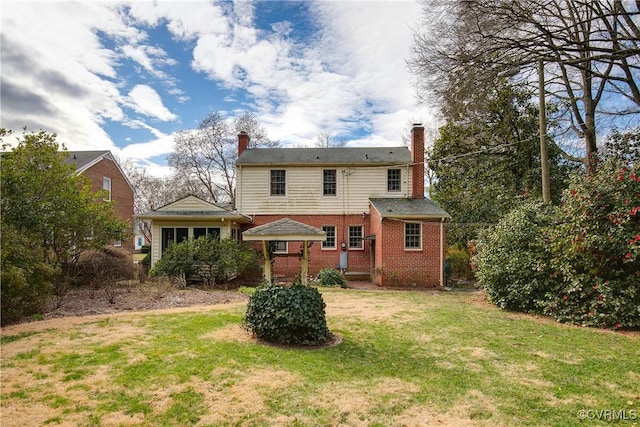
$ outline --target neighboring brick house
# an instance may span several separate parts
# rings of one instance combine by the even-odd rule
[[[92,183],[92,191],[107,190],[108,200],[114,201],[114,212],[119,219],[126,222],[130,225],[123,232],[127,239],[123,240],[114,235],[113,245],[133,249],[134,245],[132,230],[134,207],[134,189],[116,160],[109,151],[65,151],[64,161],[75,166],[76,172],[89,178]]]
[[[322,268],[333,267],[342,269],[349,278],[364,277],[382,286],[403,286],[434,287],[444,285],[445,223],[449,214],[424,197],[424,127],[415,124],[411,133],[411,152],[407,147],[335,148],[248,148],[250,136],[245,133],[239,134],[237,167],[236,210],[253,219],[244,229],[261,226],[283,218],[287,218],[323,230],[326,234],[326,241],[314,243],[309,250],[309,274],[316,275]],[[281,241],[276,244],[273,271],[274,276],[292,277],[300,270],[300,261],[295,255],[301,252],[301,243]]]

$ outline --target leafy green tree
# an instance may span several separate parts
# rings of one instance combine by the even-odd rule
[[[256,251],[249,245],[240,244],[236,239],[220,239],[209,236],[204,236],[197,239],[184,241],[170,245],[161,258],[152,268],[151,275],[156,276],[198,278],[207,283],[225,283],[238,274],[258,264]]]
[[[640,327],[640,164],[619,159],[614,157],[601,163],[597,169],[591,173],[575,176],[565,194],[559,212],[558,224],[549,230],[549,240],[552,251],[551,265],[557,286],[550,291],[545,311],[559,320],[591,326],[624,327]]]
[[[85,176],[76,174],[75,168],[63,161],[64,152],[60,152],[56,135],[41,131],[36,132],[26,132],[19,138],[13,150],[2,153],[2,174],[0,179],[1,201],[1,219],[3,230],[10,230],[6,236],[3,232],[2,252],[8,263],[2,265],[3,275],[11,275],[15,280],[3,284],[3,292],[13,292],[17,289],[8,289],[10,283],[18,287],[21,279],[17,279],[15,267],[22,269],[24,278],[36,275],[38,279],[34,281],[26,278],[26,285],[45,291],[44,281],[53,280],[56,289],[64,289],[74,277],[76,264],[81,254],[86,250],[99,249],[111,241],[126,227],[126,223],[119,221],[113,211],[113,202],[105,201],[103,194],[92,192],[90,181]],[[17,264],[16,249],[12,246],[19,243],[34,251]],[[0,134],[2,141],[12,132],[2,128]],[[55,279],[45,279],[52,271],[58,275]],[[3,143],[3,151],[10,147]],[[33,307],[23,307],[31,311]]]
[[[544,300],[551,285],[549,270],[549,261],[551,256],[543,236],[547,227],[555,221],[553,208],[540,202],[528,202],[515,208],[502,218],[495,227],[483,231],[480,236],[474,261],[477,268],[476,275],[478,282],[485,290],[491,302],[504,309],[528,312],[539,311],[540,301]]]
[[[463,247],[477,236],[477,232],[488,224],[493,224],[523,200],[541,195],[541,182],[537,107],[530,102],[531,94],[518,90],[505,82],[495,88],[486,109],[471,114],[463,119],[448,121],[440,130],[440,136],[435,142],[429,164],[436,176],[432,191],[432,198],[452,215],[452,223],[448,229],[449,244]],[[551,146],[549,156],[553,199],[558,202],[572,165],[560,160],[559,153]]]
[[[44,263],[43,249],[34,243],[34,239],[22,232],[18,232],[15,228],[3,221],[1,225],[2,238],[0,281],[1,325],[16,322],[22,318],[39,312],[51,293],[53,279],[55,275],[55,270],[51,265]]]

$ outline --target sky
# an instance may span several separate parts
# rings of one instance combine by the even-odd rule
[[[347,141],[347,146],[399,146],[411,123],[419,122],[429,126],[435,121],[432,109],[418,105],[407,66],[413,33],[422,12],[417,1],[332,1],[308,2],[286,1],[237,2],[195,1],[0,1],[1,60],[0,127],[20,131],[23,127],[55,133],[68,150],[109,150],[123,161],[129,159],[155,176],[168,175],[167,155],[172,151],[174,132],[196,128],[209,113],[218,112],[232,118],[248,110],[266,130],[268,137],[284,146],[313,146],[319,134],[329,131],[335,139]]]

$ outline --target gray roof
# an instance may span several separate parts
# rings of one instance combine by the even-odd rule
[[[67,164],[71,164],[75,166],[77,170],[82,170],[88,165],[100,159],[105,156],[110,155],[110,151],[106,150],[99,150],[95,151],[65,151],[61,152],[64,154],[63,161]]]
[[[449,214],[438,206],[432,201],[426,198],[419,199],[407,198],[372,198],[370,201],[374,208],[380,213],[381,217],[396,218],[450,218]]]
[[[412,160],[410,150],[406,147],[341,147],[337,148],[258,148],[246,149],[237,159],[236,164],[241,165],[362,165],[387,165],[410,164]]]
[[[196,211],[190,210],[188,211],[176,210],[174,211],[154,211],[146,212],[137,216],[152,217],[179,216],[207,217],[224,217],[241,216],[238,214],[227,211],[210,210],[202,211]]]
[[[283,218],[278,220],[252,228],[242,233],[245,240],[285,240],[289,241],[300,240],[320,240],[322,241],[326,239],[326,232],[312,226],[295,221],[289,218]]]

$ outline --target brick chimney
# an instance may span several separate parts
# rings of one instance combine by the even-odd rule
[[[249,144],[250,138],[248,134],[244,131],[241,131],[238,135],[238,157],[247,149]]]
[[[411,135],[412,169],[412,198],[416,199],[420,199],[424,198],[424,154],[425,150],[424,145],[424,128],[421,124],[417,123],[412,126]]]

